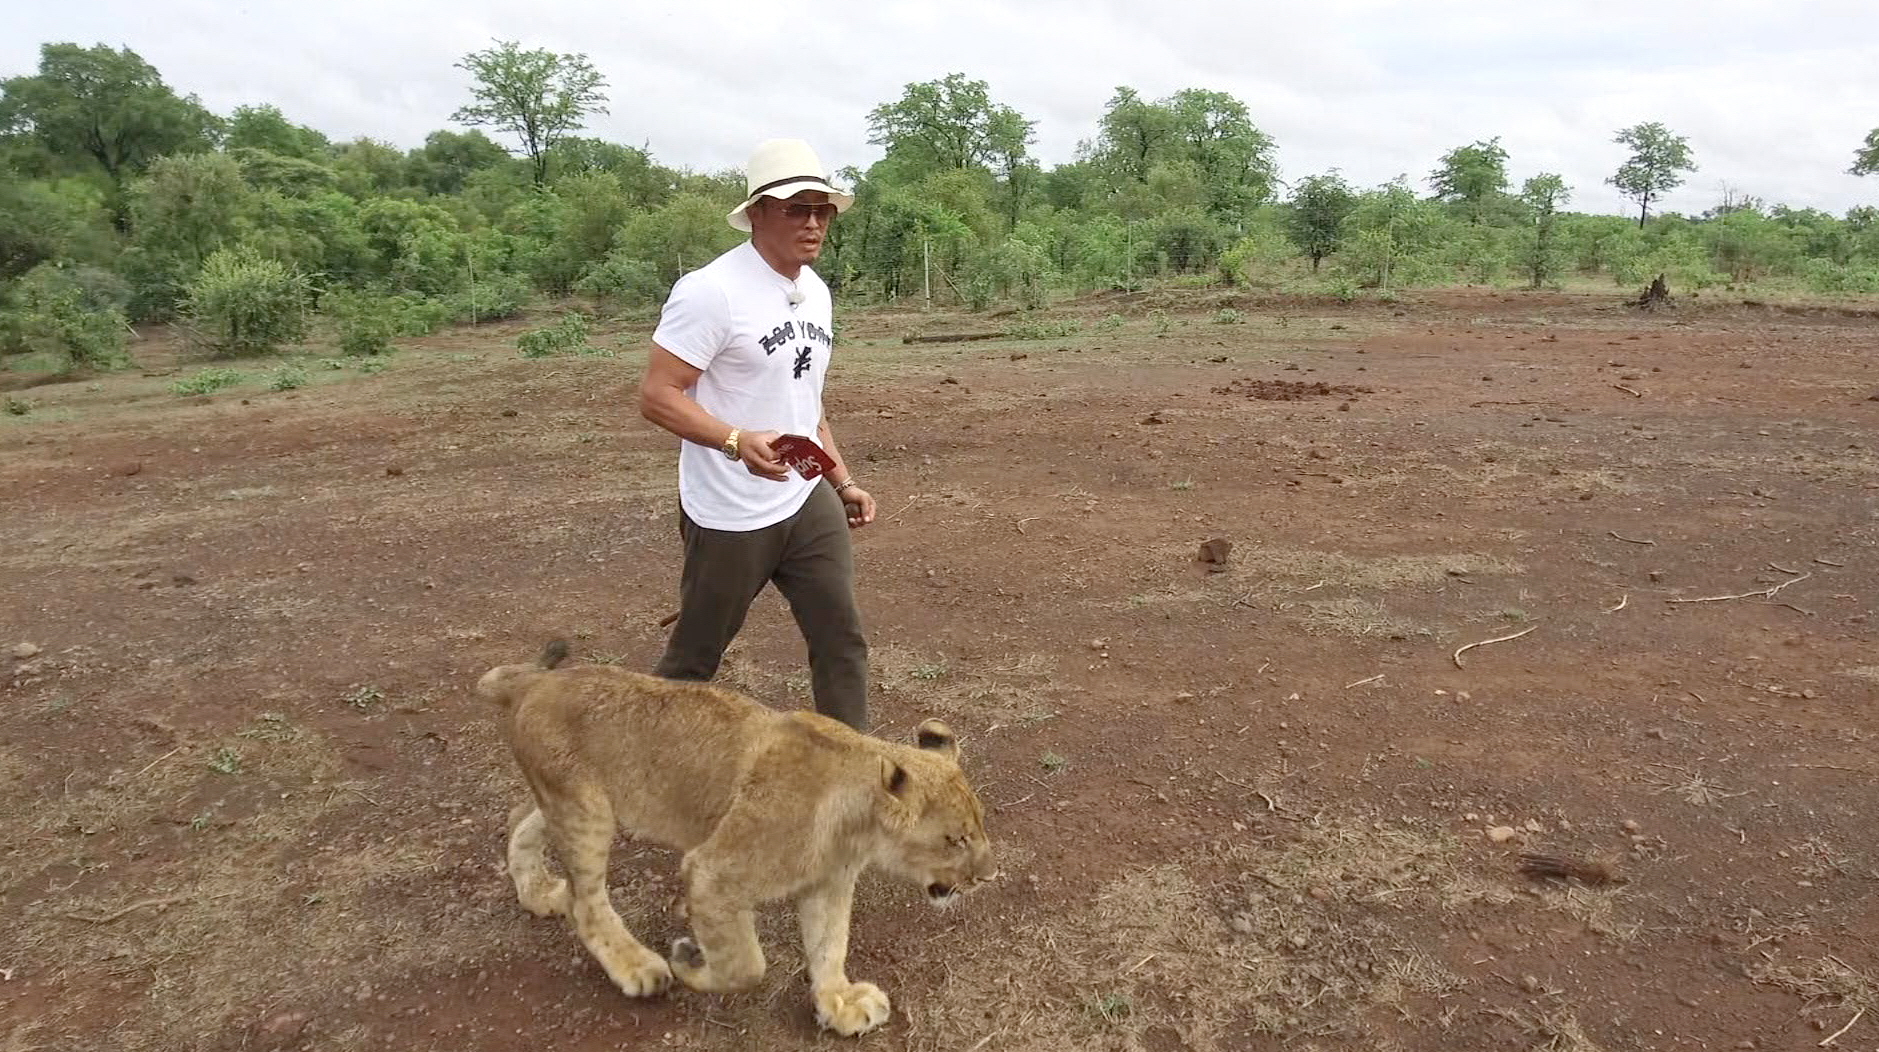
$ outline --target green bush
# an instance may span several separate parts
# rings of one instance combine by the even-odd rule
[[[501,273],[486,276],[451,293],[445,302],[446,316],[453,321],[474,323],[512,318],[520,314],[532,298],[532,290],[526,278],[517,274]]]
[[[304,368],[298,365],[287,365],[274,370],[268,378],[268,386],[270,390],[279,392],[297,389],[306,385],[310,379]]]
[[[176,395],[205,395],[244,383],[247,377],[241,371],[225,368],[207,368],[198,371],[195,375],[174,381],[169,389]]]
[[[536,359],[578,353],[585,349],[588,335],[587,318],[579,312],[572,311],[565,314],[553,325],[530,330],[517,337],[517,345],[523,358]]]
[[[217,353],[225,356],[270,353],[285,343],[298,342],[306,337],[308,291],[304,278],[281,263],[239,250],[218,250],[205,261],[202,270],[187,288],[186,312],[196,326],[203,341]]]
[[[630,258],[617,251],[592,266],[576,281],[574,288],[577,292],[626,307],[640,307],[661,303],[670,292],[670,283],[662,279],[656,265],[645,260]]]
[[[107,370],[130,364],[124,349],[129,328],[122,310],[107,298],[113,283],[94,281],[88,288],[87,277],[96,278],[95,268],[63,268],[50,263],[36,266],[8,289],[0,316],[0,353],[42,353],[55,362],[61,374],[82,367]]]

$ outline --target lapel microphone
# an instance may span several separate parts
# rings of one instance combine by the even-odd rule
[[[792,308],[797,306],[804,302],[805,298],[804,293],[799,288],[792,286],[787,295],[788,302]]]

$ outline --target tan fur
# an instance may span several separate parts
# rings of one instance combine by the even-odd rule
[[[564,915],[613,981],[631,997],[665,990],[674,975],[691,989],[715,993],[747,989],[762,977],[766,964],[755,933],[754,908],[784,898],[796,903],[816,1016],[823,1027],[844,1035],[864,1034],[887,1020],[889,999],[878,987],[846,978],[845,959],[855,881],[871,864],[928,889],[936,905],[996,874],[980,803],[959,767],[955,736],[937,719],[920,725],[918,747],[872,738],[816,713],[774,711],[744,696],[705,684],[673,682],[610,667],[580,665],[558,669],[566,648],[553,645],[536,664],[498,666],[481,677],[477,691],[506,708],[508,739],[537,805],[514,824],[508,849],[509,870],[521,905],[539,915]],[[674,940],[669,961],[639,943],[612,909],[606,887],[607,858],[617,829],[683,851],[681,874],[693,937]],[[564,881],[547,867],[551,847],[569,876]]]

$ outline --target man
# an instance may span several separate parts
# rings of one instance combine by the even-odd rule
[[[680,438],[679,479],[684,560],[679,616],[654,674],[671,679],[710,680],[757,594],[770,582],[784,595],[807,644],[816,710],[867,731],[867,650],[853,588],[853,555],[848,531],[874,521],[875,500],[859,486],[843,460],[822,408],[822,389],[832,350],[832,301],[827,287],[812,269],[833,219],[855,200],[829,183],[816,153],[801,140],[781,139],[758,145],[747,168],[747,197],[726,219],[751,239],[676,282],[653,336],[650,362],[640,392],[641,413]],[[834,461],[834,468],[813,481],[791,473],[771,444],[783,434],[811,435]]]

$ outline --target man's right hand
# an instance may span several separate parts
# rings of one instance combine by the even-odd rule
[[[778,431],[741,432],[738,441],[738,449],[741,461],[752,474],[775,481],[788,481],[789,467],[780,461],[771,444],[782,435]]]

